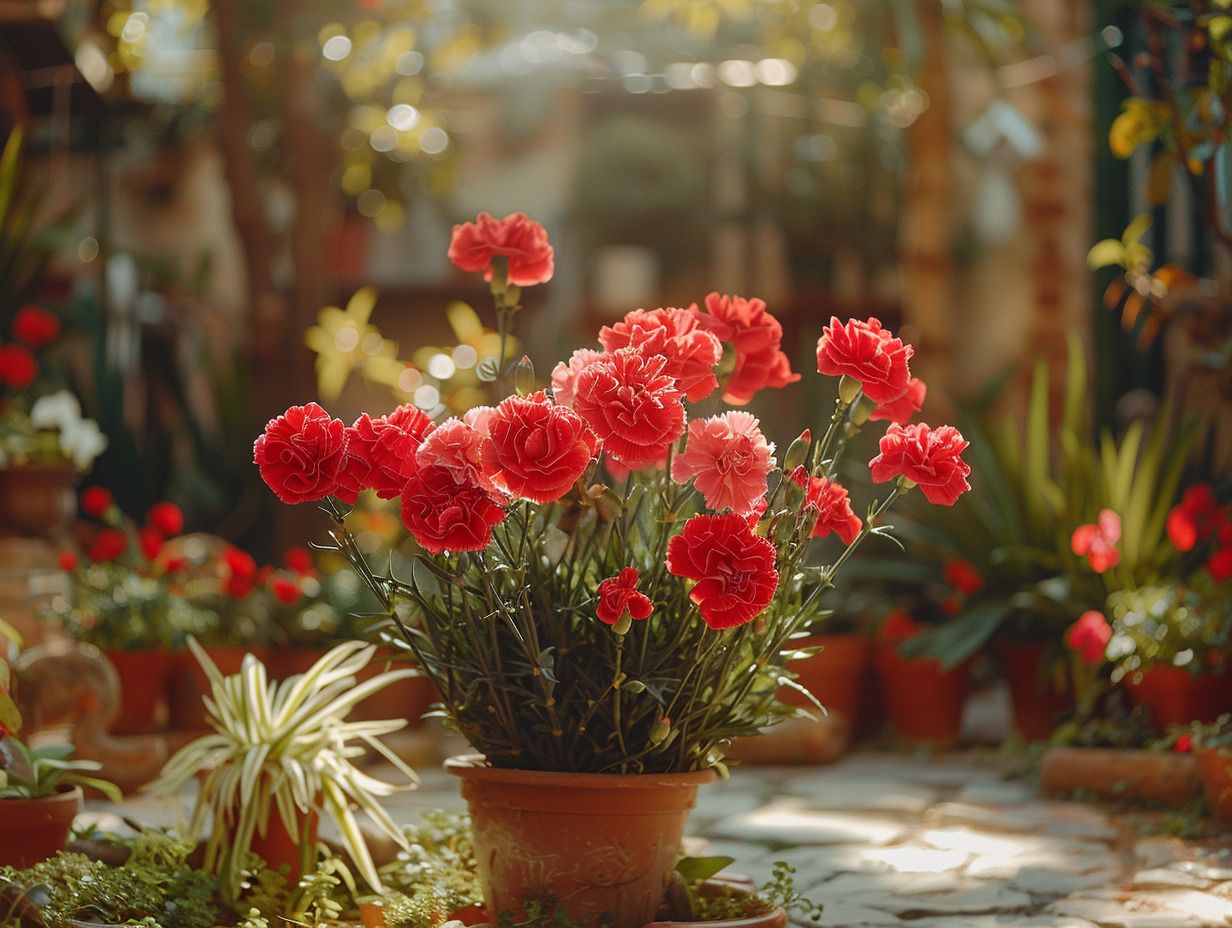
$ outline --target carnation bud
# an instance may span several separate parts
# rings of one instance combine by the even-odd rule
[[[652,747],[662,743],[671,731],[671,726],[670,719],[665,717],[658,720],[652,728],[649,734],[649,742]]]
[[[515,368],[514,379],[515,390],[519,396],[525,396],[536,391],[536,383],[533,365],[529,358],[524,355]]]
[[[841,402],[845,405],[851,404],[859,394],[862,389],[862,382],[849,375],[844,374],[840,379],[839,386],[839,395]]]
[[[862,396],[855,405],[850,414],[850,423],[855,426],[861,426],[866,423],[877,407],[876,403],[866,396]]]
[[[802,432],[800,436],[791,443],[784,458],[783,470],[789,472],[804,464],[811,444],[811,431],[807,429]]]
[[[627,608],[613,627],[613,632],[618,635],[624,635],[630,630],[632,623],[632,618],[630,613]]]

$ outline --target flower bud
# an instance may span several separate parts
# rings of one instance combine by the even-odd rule
[[[655,723],[649,734],[649,742],[651,746],[655,746],[661,743],[668,735],[671,730],[670,718],[664,717]]]
[[[841,402],[845,405],[850,405],[862,389],[862,382],[849,375],[844,374],[840,379],[839,388],[839,395]]]
[[[811,443],[811,431],[807,429],[802,432],[800,436],[791,443],[784,458],[783,471],[789,472],[805,463]]]
[[[525,396],[536,391],[536,383],[533,365],[529,358],[524,355],[515,368],[514,379],[515,390],[519,396]]]
[[[850,423],[855,426],[861,426],[866,423],[877,407],[876,403],[866,396],[862,396],[851,411],[850,418]]]
[[[621,635],[627,634],[631,627],[632,623],[632,617],[629,611],[626,609],[617,622],[612,626],[614,634]]]

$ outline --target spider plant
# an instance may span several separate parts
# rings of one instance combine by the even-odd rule
[[[411,670],[388,671],[357,685],[356,675],[371,661],[376,646],[350,641],[333,648],[304,674],[276,683],[269,682],[265,666],[250,654],[245,657],[240,674],[224,677],[196,641],[190,638],[188,645],[206,673],[211,692],[205,699],[208,721],[215,731],[186,745],[167,762],[159,778],[148,787],[158,793],[175,792],[194,776],[201,775],[201,786],[188,827],[190,834],[199,835],[207,824],[212,825],[205,851],[204,870],[219,874],[224,892],[234,899],[243,881],[245,862],[255,834],[266,835],[275,809],[287,834],[298,838],[302,874],[314,871],[316,847],[303,823],[314,813],[328,815],[340,829],[344,846],[366,881],[379,891],[381,882],[352,809],[352,803],[367,814],[380,831],[405,848],[404,836],[377,799],[417,785],[417,776],[378,739],[405,726],[405,720],[346,721],[346,716],[359,702],[390,683],[416,673]],[[351,762],[365,751],[365,746],[378,752],[407,776],[409,783],[397,786],[366,775]]]

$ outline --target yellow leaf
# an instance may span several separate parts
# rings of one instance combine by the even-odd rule
[[[1122,242],[1115,239],[1106,239],[1097,243],[1089,250],[1086,260],[1088,268],[1094,270],[1104,267],[1115,265],[1125,266],[1126,250]]]
[[[1122,236],[1122,241],[1127,248],[1132,244],[1138,242],[1146,231],[1150,228],[1152,221],[1149,214],[1143,213],[1136,217],[1127,227]]]

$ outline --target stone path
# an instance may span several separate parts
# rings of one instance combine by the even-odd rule
[[[780,859],[796,867],[796,888],[825,907],[819,926],[838,928],[909,926],[913,928],[1179,928],[1232,925],[1232,834],[1193,842],[1158,836],[1140,837],[1108,807],[1042,798],[1030,783],[1009,777],[996,757],[964,753],[935,757],[859,752],[827,767],[736,767],[730,780],[704,788],[690,822],[689,853],[731,855],[734,869],[762,884]],[[462,807],[454,777],[423,764],[421,789],[395,797],[389,804],[396,820],[414,822],[422,809]],[[137,796],[121,811],[144,824],[174,824],[177,812],[169,801]],[[110,806],[92,803],[93,814],[115,824]]]

